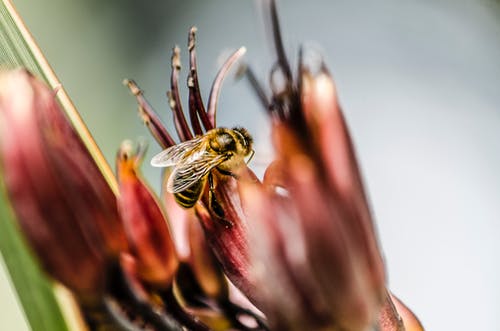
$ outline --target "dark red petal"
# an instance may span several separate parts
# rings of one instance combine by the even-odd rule
[[[84,232],[91,231],[96,228],[102,237],[108,254],[115,256],[128,248],[121,220],[118,214],[116,203],[116,198],[82,141],[68,121],[63,112],[57,107],[48,107],[45,112],[37,112],[38,121],[42,131],[44,141],[46,145],[45,152],[56,170],[57,175],[64,184],[67,195],[78,202],[72,205],[73,210],[77,216],[77,220]],[[90,240],[98,240],[94,236]]]

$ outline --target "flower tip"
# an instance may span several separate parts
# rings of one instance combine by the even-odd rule
[[[195,46],[195,36],[197,32],[197,28],[196,26],[192,26],[189,30],[188,41],[188,51],[191,52],[192,52]]]
[[[174,70],[180,70],[181,68],[180,51],[180,47],[177,45],[176,44],[173,48],[172,53],[171,63],[173,71]]]
[[[393,294],[389,293],[393,303],[398,313],[403,321],[404,326],[407,331],[424,331],[423,325],[418,318],[408,306],[403,303],[400,299]]]
[[[192,41],[190,40],[194,41],[195,35],[196,34],[198,30],[196,26],[191,26],[191,28],[189,30],[189,40]]]
[[[328,72],[320,71],[316,76],[315,78],[316,82],[316,91],[317,95],[319,98],[323,96],[326,98],[330,98],[331,96],[335,94],[335,86],[333,81],[331,77]]]
[[[338,110],[338,104],[336,88],[333,80],[324,62],[318,62],[313,65],[308,65],[303,68],[301,72],[302,76],[301,77],[302,86],[301,90],[302,106],[307,118],[313,119],[317,122],[316,124],[324,123],[325,119],[332,110]]]
[[[235,80],[238,80],[245,76],[248,72],[248,64],[244,61],[240,61],[236,69],[236,72],[234,76]],[[247,51],[246,47],[242,46],[244,47],[239,48],[235,53],[238,59],[243,56],[246,52]]]
[[[237,61],[246,54],[247,50],[248,49],[244,46],[243,46],[239,48],[233,53],[233,54],[230,58],[231,60],[235,62]],[[228,62],[231,61],[230,59]]]
[[[301,46],[299,52],[299,64],[302,72],[303,71],[309,72],[313,77],[324,71],[322,70],[326,67],[323,56],[321,51],[320,51],[318,46],[309,46],[305,47]]]
[[[143,92],[142,91],[138,86],[134,80],[128,79],[124,79],[122,82],[123,85],[127,87],[128,87],[129,91],[136,97],[137,97],[141,96]]]
[[[301,48],[299,56],[300,69],[302,88],[302,96],[308,98],[308,97],[316,104],[331,105],[336,103],[336,90],[334,82],[324,60],[322,53],[315,47],[309,47],[305,48]],[[313,107],[318,109],[322,109],[325,107]]]
[[[147,143],[144,141],[140,141],[135,144],[130,140],[126,140],[122,142],[122,143],[118,151],[117,156],[117,167],[119,175],[122,176],[128,172],[136,172],[136,169],[138,169],[142,162],[145,154],[147,150]]]
[[[237,52],[240,56],[244,55],[246,53],[247,49],[245,46],[243,46],[239,48]]]
[[[119,159],[125,161],[129,159],[133,155],[134,151],[134,146],[132,141],[130,140],[126,140],[121,143],[118,154]]]

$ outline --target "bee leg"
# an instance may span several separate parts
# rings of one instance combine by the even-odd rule
[[[219,219],[223,221],[223,222],[226,227],[230,227],[234,224],[233,223],[225,218],[225,214],[223,209],[219,202],[217,201],[215,193],[215,189],[213,181],[213,177],[211,173],[208,175],[209,187],[209,207],[216,215]]]
[[[252,149],[250,153],[250,155],[247,160],[246,163],[248,165],[254,156],[255,153],[256,152]]]

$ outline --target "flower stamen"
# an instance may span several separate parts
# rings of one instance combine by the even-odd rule
[[[207,114],[213,129],[215,127],[216,119],[216,112],[218,99],[223,80],[226,77],[229,70],[236,62],[239,59],[246,53],[246,47],[241,47],[232,54],[221,67],[213,83],[210,93],[208,103]]]
[[[169,100],[170,107],[173,112],[174,120],[175,127],[178,135],[181,141],[185,141],[193,139],[193,135],[188,125],[183,111],[182,104],[180,98],[178,82],[180,69],[181,69],[180,54],[180,49],[177,45],[173,49],[171,60],[171,65],[172,69],[171,74],[171,90],[167,92],[167,96]]]
[[[195,35],[197,31],[197,27],[191,27],[189,32],[188,43],[190,69],[190,73],[188,77],[189,99],[189,108],[192,127],[195,134],[204,134],[198,120],[198,115],[206,132],[214,127],[213,126],[210,121],[206,112],[201,95],[200,90],[197,71],[196,53],[195,44]]]
[[[160,146],[165,149],[171,146],[175,145],[175,142],[168,132],[165,127],[160,120],[158,116],[152,107],[149,103],[145,98],[142,91],[139,87],[134,80],[126,79],[122,83],[127,86],[131,92],[136,98],[140,115],[144,123],[148,128],[151,133]]]

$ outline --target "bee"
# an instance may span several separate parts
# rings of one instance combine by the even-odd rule
[[[166,188],[168,192],[173,193],[177,203],[184,208],[192,208],[200,198],[207,182],[209,183],[209,199],[210,207],[217,216],[224,220],[224,212],[220,205],[215,198],[212,171],[216,170],[221,174],[236,177],[233,171],[243,165],[247,156],[251,159],[254,153],[252,147],[253,139],[246,129],[239,127],[230,129],[221,127],[213,129],[191,140],[179,143],[164,150],[152,158],[151,165],[157,167],[174,167],[168,179]]]

